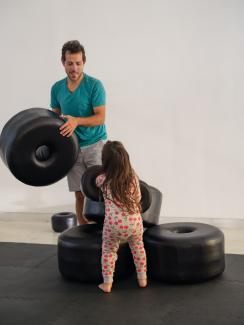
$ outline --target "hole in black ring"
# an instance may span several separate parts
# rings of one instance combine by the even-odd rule
[[[36,149],[35,154],[37,160],[43,162],[43,161],[47,161],[50,157],[51,155],[51,151],[49,146],[45,145],[42,145],[40,146]]]
[[[190,228],[185,227],[181,228],[178,228],[170,230],[174,233],[178,233],[180,234],[185,233],[190,233],[195,231],[195,230],[194,228]]]

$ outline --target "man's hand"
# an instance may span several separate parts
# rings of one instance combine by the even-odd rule
[[[68,115],[60,115],[61,118],[65,118],[67,121],[58,129],[62,132],[59,133],[64,136],[70,137],[71,136],[78,125],[77,119],[75,117]]]

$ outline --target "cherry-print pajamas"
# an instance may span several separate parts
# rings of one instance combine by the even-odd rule
[[[146,264],[146,257],[143,240],[143,229],[142,218],[139,210],[135,206],[135,211],[131,214],[113,201],[109,187],[110,186],[103,187],[103,183],[105,179],[105,175],[103,174],[96,177],[96,185],[102,189],[104,197],[105,209],[105,217],[103,229],[102,258],[101,257],[103,278],[105,283],[111,283],[113,280],[113,276],[115,267],[115,263],[117,259],[117,252],[119,248],[119,244],[121,240],[127,240],[130,247],[135,265],[138,278],[146,278],[146,273],[147,269]],[[139,200],[141,199],[141,195],[138,177],[135,175],[135,181]]]

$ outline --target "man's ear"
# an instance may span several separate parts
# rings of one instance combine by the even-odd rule
[[[61,61],[64,67],[65,64],[65,59],[64,61],[61,57]]]
[[[83,55],[82,53],[82,59],[84,65],[86,62],[86,55]]]

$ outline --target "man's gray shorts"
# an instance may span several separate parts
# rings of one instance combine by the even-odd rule
[[[86,169],[91,166],[96,165],[100,165],[102,164],[101,157],[102,149],[104,145],[104,142],[105,141],[101,140],[91,145],[83,147],[80,148],[80,151],[77,160],[75,164],[67,175],[68,185],[70,193],[71,192],[77,191],[81,191],[81,178]]]

